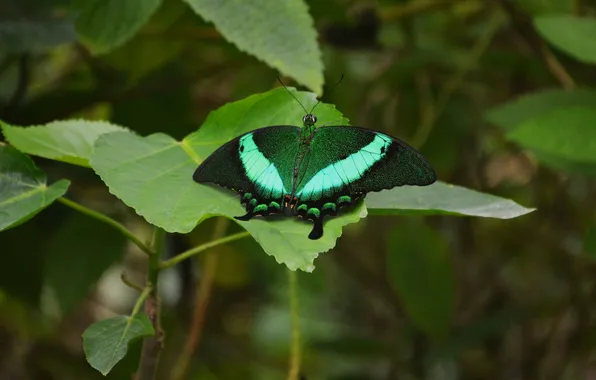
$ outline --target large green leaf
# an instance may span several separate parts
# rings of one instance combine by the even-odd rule
[[[446,214],[497,218],[504,219],[514,218],[534,211],[534,209],[523,207],[511,200],[510,200],[438,181],[432,185],[423,187],[411,186],[405,186],[383,191],[376,193],[369,193],[365,199],[367,207],[371,214],[389,215],[394,214]]]
[[[414,223],[410,222],[401,224],[390,234],[387,262],[387,269],[390,280],[398,294],[407,313],[417,326],[431,336],[437,339],[444,339],[450,330],[455,299],[455,287],[453,271],[449,247],[445,239],[423,223]]]
[[[86,0],[83,10],[76,22],[76,29],[80,39],[87,44],[94,53],[103,53],[123,44],[135,35],[138,30],[146,23],[161,4],[161,0]]]
[[[559,157],[575,162],[596,163],[596,129],[593,124],[596,119],[596,109],[592,108],[576,106],[558,108],[526,122],[509,133],[508,137],[525,147],[539,151],[552,156]]]
[[[239,49],[253,55],[284,74],[292,77],[302,84],[307,86],[318,94],[322,92],[323,78],[323,66],[321,54],[317,41],[317,35],[312,18],[304,1],[300,0],[271,1],[267,0],[253,0],[249,1],[239,0],[185,0],[195,11],[205,19],[214,23],[219,32],[228,40],[236,44]]]
[[[45,284],[51,288],[56,298],[62,314],[68,314],[87,296],[92,287],[99,279],[105,270],[121,258],[124,252],[125,240],[123,235],[110,226],[84,215],[77,213],[68,220],[62,223],[44,245],[44,276]]]
[[[596,91],[588,89],[576,89],[572,91],[568,91],[560,89],[549,89],[524,95],[512,101],[491,109],[486,113],[485,118],[490,122],[503,128],[508,131],[512,130],[525,122],[540,116],[547,112],[557,108],[572,106],[577,106],[596,107]]]
[[[299,125],[304,111],[284,89],[280,88],[266,93],[252,96],[240,101],[229,104],[211,113],[201,128],[181,141],[177,141],[164,134],[154,134],[144,138],[125,132],[117,132],[104,135],[98,139],[91,162],[92,166],[108,186],[110,191],[132,207],[149,222],[171,232],[188,233],[201,221],[212,216],[219,215],[230,217],[242,215],[244,211],[237,196],[219,188],[195,183],[191,177],[199,163],[218,147],[232,138],[250,130],[268,125],[291,124]],[[340,217],[329,219],[325,225],[325,235],[315,242],[307,238],[312,224],[291,219],[285,219],[273,221],[253,220],[246,222],[235,221],[244,227],[264,249],[269,254],[292,269],[313,270],[313,259],[320,253],[333,248],[343,226],[357,221],[366,215],[366,208],[360,203],[354,210],[344,212]],[[347,122],[333,106],[319,103],[316,110],[320,125],[331,121],[342,125]],[[315,94],[291,90],[308,109],[316,103]]]
[[[130,343],[139,338],[154,335],[154,330],[152,324],[146,314],[142,312],[130,317],[124,316],[120,316],[103,320],[95,323],[88,327],[83,334],[83,347],[87,360],[91,366],[101,372],[104,376],[108,374],[115,365],[126,355]]]
[[[78,120],[66,120],[62,121],[55,121],[42,126],[17,127],[9,125],[0,121],[5,138],[15,147],[25,153],[78,165],[88,167],[95,140],[103,134],[116,131],[122,131],[127,129],[106,122]]]
[[[48,187],[45,173],[36,167],[31,159],[14,148],[0,143],[0,231],[13,227],[27,220],[52,203],[58,198],[65,194],[69,185],[69,180],[60,180]]]
[[[580,61],[587,63],[596,63],[596,18],[581,18],[570,15],[561,14],[539,16],[534,18],[534,23],[537,30],[546,40],[561,50]]]

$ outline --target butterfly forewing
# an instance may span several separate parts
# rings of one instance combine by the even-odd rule
[[[335,215],[341,206],[350,204],[366,195],[366,193],[406,185],[415,185],[424,186],[432,183],[437,179],[434,170],[422,155],[404,142],[385,134],[359,127],[339,126],[330,126],[317,129],[304,161],[295,194],[298,199],[297,210],[298,214],[313,221],[322,234],[321,219],[327,214]]]
[[[240,136],[226,143],[212,154],[198,167],[193,176],[194,180],[200,183],[212,183],[232,189],[240,194],[242,203],[246,205],[247,213],[242,219],[249,219],[256,215],[266,215],[281,212],[282,198],[287,195],[292,187],[293,164],[298,146],[298,139],[300,128],[293,126],[275,126],[255,130]]]

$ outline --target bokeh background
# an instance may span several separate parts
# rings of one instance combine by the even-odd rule
[[[531,18],[549,13],[596,15],[596,4],[587,0],[309,0],[308,6],[318,32],[325,70],[324,101],[335,104],[352,123],[391,133],[417,146],[432,163],[440,180],[508,198],[538,211],[510,220],[432,216],[390,217],[372,216],[346,228],[335,249],[318,257],[314,273],[298,273],[304,378],[337,380],[428,379],[596,379],[595,265],[596,245],[594,165],[545,162],[506,138],[506,130],[489,119],[490,111],[523,95],[546,90],[596,86],[596,69],[548,45],[536,31]],[[73,35],[72,22],[75,6],[66,1],[1,0],[0,5],[0,119],[16,125],[34,125],[65,118],[108,120],[144,135],[161,131],[179,139],[198,129],[209,112],[226,103],[277,87],[278,72],[231,44],[180,0],[165,0],[146,26],[125,44],[105,54],[94,55]],[[119,280],[122,272],[138,283],[144,280],[146,256],[108,227],[56,203],[25,224],[0,234],[0,380],[99,379],[104,377],[86,363],[80,335],[94,321],[129,312],[139,294]],[[267,256],[251,238],[215,248],[164,273],[161,279],[166,345],[161,357],[159,379],[171,379],[181,360],[189,360],[188,379],[286,379],[291,332],[286,268]],[[150,235],[150,227],[110,193],[91,170],[36,158],[35,162],[53,179],[71,178],[70,196],[121,221],[142,236]],[[190,235],[167,235],[169,257],[239,227],[222,218],[205,221]],[[107,379],[130,379],[137,367],[140,349],[138,342]],[[205,282],[212,282],[208,305],[196,301]],[[197,350],[187,358],[185,347],[196,338]],[[344,74],[343,82],[333,92],[327,91]],[[287,85],[299,85],[285,76]]]

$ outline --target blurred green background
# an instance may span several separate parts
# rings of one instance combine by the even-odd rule
[[[325,79],[323,101],[334,104],[354,124],[387,132],[417,146],[435,167],[440,180],[512,199],[538,211],[514,220],[426,216],[401,217],[371,216],[345,228],[336,248],[319,256],[314,273],[298,272],[304,379],[363,379],[593,379],[596,375],[595,258],[596,252],[596,117],[572,124],[549,122],[548,112],[564,105],[596,109],[596,65],[596,3],[588,0],[308,0],[322,54]],[[0,0],[0,120],[24,126],[68,118],[105,119],[144,135],[160,131],[179,139],[196,130],[211,111],[231,101],[277,87],[277,71],[258,59],[239,50],[181,0],[164,0],[134,35],[99,55],[90,48],[84,25],[72,23],[87,1]],[[86,363],[80,334],[94,321],[130,312],[138,294],[120,281],[121,272],[142,284],[146,263],[143,253],[107,226],[56,203],[26,223],[0,234],[0,379],[99,379],[104,377]],[[218,247],[163,273],[160,280],[166,338],[158,378],[172,379],[190,337],[200,337],[197,350],[191,357],[187,379],[286,379],[291,335],[286,268],[264,253],[251,238]],[[35,157],[51,182],[63,177],[73,181],[69,193],[85,205],[115,217],[141,236],[149,236],[150,226],[113,196],[91,170]],[[239,227],[221,218],[207,220],[189,235],[167,235],[167,253],[169,257]],[[129,380],[138,367],[139,341],[106,378]],[[207,308],[195,307],[201,281],[214,276]],[[557,150],[562,145],[571,153],[592,146],[594,159],[577,160]],[[517,145],[507,133],[534,117],[537,121],[525,130]],[[589,21],[577,29],[564,27],[571,17]],[[527,94],[543,95],[520,106],[516,99]],[[328,91],[342,74],[346,77],[334,92]],[[286,75],[287,85],[301,86]],[[575,140],[560,137],[575,132]]]

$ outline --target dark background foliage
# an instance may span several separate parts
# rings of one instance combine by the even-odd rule
[[[594,258],[596,254],[596,182],[596,119],[576,116],[584,112],[563,108],[557,118],[547,113],[565,105],[594,110],[596,96],[590,89],[596,87],[596,5],[588,0],[332,0],[307,1],[322,49],[325,80],[323,101],[335,104],[352,123],[391,133],[421,149],[443,181],[509,198],[538,211],[517,219],[506,220],[439,216],[371,216],[345,228],[336,248],[319,256],[314,273],[298,273],[303,350],[302,372],[306,379],[587,379],[595,377]],[[196,15],[192,8],[180,0],[164,0],[137,33],[116,44],[113,36],[105,36],[106,51],[95,55],[89,36],[94,20],[72,21],[93,1],[0,1],[0,119],[21,127],[66,118],[106,119],[145,135],[161,131],[179,139],[198,129],[208,113],[222,105],[277,86],[277,71],[224,39],[216,27]],[[86,363],[80,334],[93,322],[130,311],[138,294],[120,281],[121,272],[141,284],[146,264],[142,253],[107,226],[56,203],[26,223],[0,234],[0,379],[98,379],[103,377]],[[187,359],[190,379],[286,379],[291,335],[286,269],[269,256],[250,238],[213,249],[162,273],[163,327],[167,334],[158,378],[170,379]],[[35,157],[52,182],[63,177],[71,180],[70,196],[121,221],[141,236],[149,236],[149,226],[109,192],[93,171]],[[166,254],[170,256],[239,228],[220,217],[205,221],[189,235],[168,234]],[[141,346],[138,342],[106,378],[130,379],[138,364]],[[591,21],[582,34],[544,18],[550,14]],[[520,105],[515,100],[527,94],[543,94]],[[328,91],[343,73],[346,78],[332,93]],[[193,338],[199,346],[194,354],[187,356]],[[523,134],[511,134],[525,121]],[[290,74],[283,81],[298,86]]]

